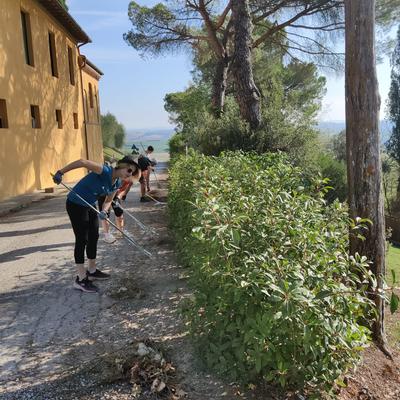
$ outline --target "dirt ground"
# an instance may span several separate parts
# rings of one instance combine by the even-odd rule
[[[130,358],[137,342],[151,339],[176,369],[175,380],[186,394],[186,398],[195,400],[230,398],[233,389],[205,372],[197,362],[178,309],[180,301],[189,295],[185,278],[185,270],[177,264],[167,228],[165,207],[154,203],[139,203],[138,187],[129,194],[125,208],[146,224],[156,229],[158,235],[152,236],[142,232],[127,215],[126,227],[139,243],[153,254],[153,259],[148,258],[121,238],[114,244],[106,244],[100,236],[98,257],[99,267],[113,274],[110,280],[98,283],[100,294],[85,294],[73,289],[74,268],[72,259],[73,251],[73,235],[65,209],[65,196],[42,201],[0,219],[0,266],[2,273],[0,277],[0,400],[47,399],[51,400],[94,399],[133,399],[131,382],[124,380],[118,365]],[[164,188],[166,175],[164,169],[158,176]],[[152,194],[162,197],[163,191],[159,190]]]
[[[155,236],[142,232],[127,215],[126,227],[139,243],[153,254],[153,258],[148,258],[121,238],[114,244],[107,244],[100,238],[98,259],[100,268],[112,273],[111,280],[99,282],[100,294],[84,294],[73,289],[74,268],[72,260],[74,238],[65,209],[65,195],[35,203],[22,211],[0,218],[0,400],[31,400],[161,399],[163,394],[145,393],[138,396],[126,371],[135,363],[139,343],[150,343],[173,367],[172,385],[178,389],[177,399],[201,400],[224,399],[254,399],[263,400],[288,398],[267,389],[244,392],[236,387],[219,379],[203,367],[194,352],[179,310],[181,302],[190,295],[186,280],[186,270],[178,264],[174,253],[172,240],[167,229],[166,209],[162,204],[139,202],[138,187],[128,195],[125,208],[143,222],[157,231]],[[356,372],[348,377],[348,387],[340,393],[341,400],[356,399],[400,399],[399,356],[397,351],[395,363],[391,362],[378,351],[372,348],[365,353],[365,361]],[[152,193],[160,200],[164,200],[167,174],[165,168],[158,175],[162,185]]]
[[[341,390],[339,397],[340,400],[348,400],[352,399],[363,400],[400,400],[400,344],[398,340],[400,331],[400,310],[393,315],[387,315],[386,319],[387,321],[386,325],[388,334],[388,341],[393,359],[392,361],[382,353],[377,347],[373,345],[364,352],[362,363],[351,373],[345,379],[347,387]]]

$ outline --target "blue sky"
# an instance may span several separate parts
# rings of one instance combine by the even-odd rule
[[[100,100],[102,113],[111,112],[124,124],[127,129],[140,129],[163,128],[169,126],[168,116],[163,107],[163,99],[166,93],[184,90],[188,85],[191,78],[190,72],[191,68],[190,54],[178,54],[171,56],[147,59],[143,60],[135,50],[123,41],[122,35],[132,27],[127,15],[129,0],[68,0],[69,12],[91,38],[93,42],[82,47],[81,52],[103,71],[104,75],[100,82]],[[344,78],[332,75],[327,75],[327,94],[324,99],[322,111],[320,116],[320,120],[344,120]],[[390,68],[387,58],[378,68],[379,87],[382,101],[381,118],[385,117],[383,112],[390,84]],[[150,6],[158,1],[144,0],[139,3]]]

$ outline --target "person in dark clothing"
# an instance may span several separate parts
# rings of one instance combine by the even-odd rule
[[[141,186],[141,195],[140,202],[152,201],[146,198],[145,193],[146,195],[146,189],[150,192],[150,174],[152,166],[152,162],[149,157],[153,153],[154,149],[153,146],[148,146],[148,147],[144,154],[139,155],[138,160],[138,164],[142,172],[142,175],[139,181]]]

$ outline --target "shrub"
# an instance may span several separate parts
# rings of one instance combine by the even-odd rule
[[[190,281],[195,294],[187,310],[188,323],[196,344],[208,365],[229,378],[246,382],[253,381],[261,377],[285,387],[304,388],[330,388],[335,380],[359,358],[359,352],[368,340],[368,330],[357,323],[370,303],[358,291],[359,270],[365,268],[365,260],[349,258],[347,252],[348,222],[344,206],[337,201],[327,207],[323,198],[324,186],[320,180],[304,178],[300,169],[292,166],[282,154],[261,155],[237,153],[226,153],[217,158],[193,154],[176,161],[171,172],[169,203],[170,224],[174,234],[181,259],[190,269]]]
[[[347,176],[346,165],[344,161],[340,161],[336,159],[329,153],[320,153],[317,158],[317,167],[322,176],[327,177],[329,180],[328,184],[333,188],[327,192],[325,196],[326,200],[330,203],[337,199],[342,202],[346,200],[348,192],[347,187]]]

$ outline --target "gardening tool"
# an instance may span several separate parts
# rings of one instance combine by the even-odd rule
[[[132,238],[130,234],[128,234],[121,229],[108,218],[104,219],[124,236],[127,241],[139,250],[144,254],[150,258],[152,258],[153,257],[151,253],[142,247]],[[61,185],[66,188],[69,192],[73,193],[90,208],[94,211],[99,215],[100,211],[95,207],[89,203],[71,188],[63,183],[64,182],[60,182]],[[53,177],[54,177],[54,174],[49,174]]]
[[[152,200],[158,205],[167,205],[167,203],[165,202],[161,202],[157,200],[153,197],[147,193],[144,195],[148,197]]]
[[[124,208],[119,204],[119,206],[130,218],[134,220],[134,221],[139,227],[143,232],[148,233],[154,235],[158,235],[157,231],[154,228],[147,226],[144,224],[132,214]]]
[[[157,187],[160,188],[161,188],[161,185],[158,179],[157,175],[155,171],[156,170],[152,168],[152,171],[156,179],[157,183]],[[140,144],[143,150],[144,153],[145,151],[145,149],[141,141]]]

